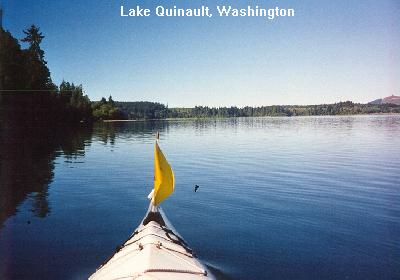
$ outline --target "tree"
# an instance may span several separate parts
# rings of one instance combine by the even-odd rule
[[[34,25],[30,25],[32,26],[26,30],[23,31],[26,36],[26,37],[20,40],[23,42],[27,42],[29,45],[29,50],[32,54],[34,56],[40,61],[44,63],[42,64],[47,64],[47,63],[44,59],[44,52],[40,47],[40,45],[44,37],[40,31],[39,32],[39,28]]]
[[[62,112],[61,116],[64,116],[64,121],[68,120],[73,122],[86,121],[91,120],[92,116],[92,109],[90,100],[87,95],[84,95],[83,89],[82,85],[73,85],[75,84],[63,81],[59,87],[58,102],[60,110],[58,111]]]
[[[112,99],[111,95],[110,95],[107,103],[107,101],[103,96],[102,98],[99,102],[95,102],[92,104],[93,116],[95,119],[100,120],[121,119],[126,119],[125,115],[120,109],[115,106],[115,102]]]
[[[108,103],[112,106],[116,106],[115,105],[114,99],[113,101],[111,94],[108,99]]]
[[[25,65],[25,58],[22,51],[17,39],[14,38],[9,32],[4,30],[5,29],[0,28],[0,90],[15,90],[26,89],[28,84],[27,79],[27,73]]]
[[[26,37],[20,40],[29,44],[28,49],[24,51],[26,59],[28,76],[28,85],[30,89],[41,90],[55,89],[56,87],[52,82],[50,76],[50,71],[46,65],[47,63],[44,59],[44,52],[41,48],[40,45],[44,37],[39,30],[40,29],[33,24],[31,27],[24,31]]]
[[[22,49],[18,41],[9,32],[5,31],[0,27],[0,90],[11,90],[9,91],[0,91],[0,119],[10,127],[38,125],[46,126],[60,124],[74,124],[84,121],[88,122],[92,120],[92,105],[87,95],[84,95],[82,85],[75,85],[65,81],[61,83],[59,89],[51,82],[50,72],[46,65],[44,58],[44,51],[39,47],[44,37],[37,26],[33,25],[24,32],[26,37],[20,40],[28,44],[28,49]]]

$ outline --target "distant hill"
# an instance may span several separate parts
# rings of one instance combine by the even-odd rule
[[[378,99],[370,102],[368,104],[378,105],[383,104],[391,104],[400,105],[400,96],[399,96],[391,95],[393,96],[389,96],[382,99]]]

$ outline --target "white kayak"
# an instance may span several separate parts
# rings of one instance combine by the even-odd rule
[[[113,256],[97,269],[95,273],[88,278],[92,280],[98,279],[105,280],[151,279],[191,279],[195,280],[202,279],[214,279],[204,265],[198,260],[193,252],[170,224],[166,218],[161,208],[150,205],[149,210],[141,223],[124,244],[119,247]]]

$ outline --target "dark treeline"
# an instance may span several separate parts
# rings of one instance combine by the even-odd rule
[[[225,107],[213,108],[205,106],[197,106],[193,108],[169,108],[163,104],[150,102],[116,102],[116,106],[121,109],[124,117],[130,119],[152,119],[175,118],[208,118],[241,117],[285,116],[303,116],[326,115],[343,115],[366,114],[389,113],[400,113],[400,106],[392,104],[383,104],[379,105],[367,104],[358,104],[348,101],[333,104],[313,105],[287,105],[273,106],[251,107],[237,108],[239,107]]]
[[[136,102],[115,102],[116,107],[120,109],[124,117],[128,119],[164,119],[169,117],[169,112],[168,107],[160,103],[143,101]]]
[[[24,31],[25,36],[21,41],[29,46],[25,49],[21,48],[19,41],[11,35],[11,33],[0,28],[0,112],[2,121],[11,121],[18,124],[23,123],[27,124],[32,122],[46,124],[55,123],[76,123],[82,121],[90,121],[92,117],[92,112],[91,103],[88,97],[83,94],[82,86],[67,82],[63,82],[58,86],[52,82],[47,64],[44,58],[45,53],[41,48],[41,43],[44,37],[37,26],[32,25],[31,27]]]
[[[27,48],[22,48],[18,40],[13,37],[11,33],[0,27],[0,121],[5,122],[11,122],[15,125],[20,125],[39,124],[43,125],[64,124],[74,124],[82,122],[90,122],[97,119],[103,119],[121,117],[118,114],[119,110],[114,106],[113,102],[102,102],[100,106],[96,103],[92,103],[83,90],[82,85],[76,85],[72,83],[64,81],[58,86],[53,83],[50,75],[50,71],[45,60],[45,53],[41,48],[41,43],[44,37],[37,26],[33,25],[24,32],[25,36],[20,41],[27,44]],[[101,106],[105,104],[106,109]]]
[[[365,104],[359,104],[349,101],[332,104],[312,105],[279,105],[255,107],[245,107],[241,108],[235,107],[224,107],[214,108],[199,106],[194,107],[196,108],[175,108],[169,109],[168,116],[174,118],[194,118],[217,117],[252,117],[275,116],[303,116],[326,115],[346,115],[365,114],[388,113],[400,113],[400,106],[392,104],[383,104],[379,105]]]

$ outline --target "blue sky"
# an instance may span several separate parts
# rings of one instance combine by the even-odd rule
[[[295,9],[295,18],[277,18],[271,21],[261,17],[230,18],[217,16],[216,5],[230,5],[241,8],[247,7],[249,1],[187,1],[67,0],[2,0],[4,11],[3,25],[17,37],[23,38],[22,30],[33,23],[39,26],[46,37],[42,45],[54,82],[58,84],[64,79],[82,85],[91,99],[96,100],[111,94],[115,100],[133,101],[146,100],[167,103],[170,107],[202,105],[219,106],[253,106],[279,104],[317,104],[351,100],[357,102],[367,102],[374,99],[400,93],[400,0],[346,0],[339,1],[317,0],[291,1],[255,1],[261,7],[272,8],[277,7]],[[156,5],[183,7],[187,8],[208,5],[213,13],[213,18],[163,18],[153,15],[148,18],[120,17],[120,5],[127,8],[139,5],[153,10]]]

